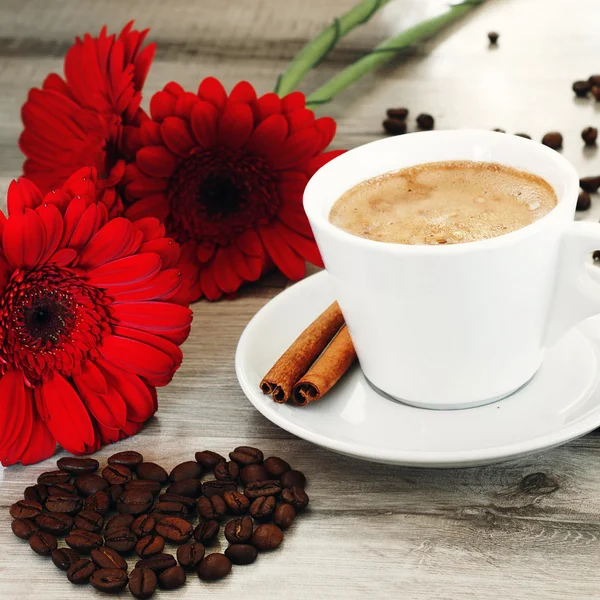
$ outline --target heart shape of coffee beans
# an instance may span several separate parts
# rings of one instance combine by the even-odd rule
[[[258,553],[278,549],[283,539],[283,531],[291,526],[297,514],[307,506],[306,477],[279,457],[264,458],[263,452],[254,447],[240,446],[229,454],[229,461],[216,452],[206,450],[195,453],[195,459],[177,465],[168,473],[161,465],[145,461],[140,453],[133,451],[120,452],[111,456],[99,475],[100,463],[94,458],[64,457],[58,460],[56,470],[40,474],[36,484],[25,488],[23,499],[11,505],[12,529],[17,537],[28,541],[32,550],[42,556],[48,556],[73,584],[89,583],[100,592],[114,593],[127,587],[135,598],[149,598],[159,585],[164,590],[176,589],[185,584],[188,572],[196,572],[201,581],[218,580],[231,572],[233,565],[246,565],[255,561]],[[229,545],[224,553],[207,553],[206,548],[217,542],[221,528]],[[135,554],[139,558],[130,574],[126,558]],[[175,556],[166,550],[167,545],[177,547]],[[66,545],[59,547],[58,536],[64,536]]]

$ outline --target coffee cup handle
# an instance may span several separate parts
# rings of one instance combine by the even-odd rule
[[[547,331],[546,344],[551,345],[557,342],[568,329],[589,317],[600,314],[600,281],[595,280],[589,273],[589,269],[594,267],[585,260],[596,250],[600,250],[600,224],[588,222],[575,222],[564,232],[560,248],[559,268],[556,279],[556,287],[553,310],[552,310]]]

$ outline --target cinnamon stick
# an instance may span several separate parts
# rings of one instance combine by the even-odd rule
[[[308,371],[294,386],[292,399],[295,404],[302,406],[318,400],[332,388],[355,361],[357,357],[347,326],[345,324],[334,339]]]
[[[290,397],[294,384],[307,372],[309,368],[331,341],[344,323],[344,319],[338,304],[336,301],[300,334],[300,335],[273,366],[260,383],[260,387],[264,394],[273,394],[273,398],[276,402],[285,403]]]

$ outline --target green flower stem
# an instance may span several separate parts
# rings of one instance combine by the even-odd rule
[[[341,38],[358,26],[366,22],[381,8],[391,0],[363,0],[342,16],[335,19],[333,23],[324,29],[298,53],[285,70],[278,78],[274,91],[281,96],[285,95],[293,91],[308,72],[325,58]]]
[[[465,14],[474,7],[484,2],[486,0],[466,0],[460,3],[452,5],[442,14],[424,21],[381,43],[375,49],[346,68],[308,96],[306,106],[314,106],[328,103],[338,94],[362,76],[393,58],[398,52],[430,37]]]

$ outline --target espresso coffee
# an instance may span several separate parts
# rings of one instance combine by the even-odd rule
[[[382,175],[358,184],[346,192],[336,202],[329,213],[329,221],[340,229],[357,236],[377,241],[404,244],[421,244],[434,245],[464,243],[496,237],[527,226],[550,212],[557,205],[557,197],[552,187],[543,179],[533,174],[495,163],[463,161],[446,161],[418,165]]]

